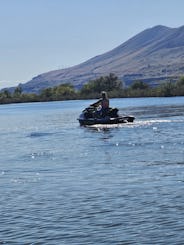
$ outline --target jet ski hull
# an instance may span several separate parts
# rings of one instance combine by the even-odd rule
[[[115,124],[126,123],[131,122],[131,123],[133,122],[135,118],[132,116],[121,116],[114,118],[109,117],[99,118],[85,118],[81,115],[78,119],[79,122],[81,126],[95,125],[98,124]]]

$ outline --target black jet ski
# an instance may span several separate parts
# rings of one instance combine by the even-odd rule
[[[79,122],[81,126],[86,126],[98,124],[117,124],[124,123],[133,122],[135,118],[134,116],[126,115],[119,115],[118,113],[118,109],[116,108],[109,108],[103,115],[102,113],[98,108],[91,106],[89,107],[84,109],[80,115],[78,119]]]

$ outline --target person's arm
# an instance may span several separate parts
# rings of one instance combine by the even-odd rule
[[[91,106],[98,107],[101,103],[101,99],[98,100],[98,101],[92,104],[89,105]]]

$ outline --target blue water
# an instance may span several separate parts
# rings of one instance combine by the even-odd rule
[[[80,127],[77,118],[82,110],[93,101],[72,101],[40,103],[1,105],[0,112],[0,244],[35,245],[46,244],[50,245],[59,244],[73,245],[100,244],[112,245],[145,244],[184,244],[184,97],[169,98],[114,99],[111,99],[111,105],[119,108],[120,113],[126,113],[134,115],[136,119],[133,124],[124,124],[117,127],[101,127],[86,128]]]

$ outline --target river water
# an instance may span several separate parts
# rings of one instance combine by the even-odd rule
[[[136,118],[134,123],[120,125],[116,127],[98,127],[88,128],[80,127],[77,118],[82,110],[93,101],[72,101],[2,105],[0,107],[0,244],[12,244],[23,245],[28,244],[47,245],[64,244],[68,245],[105,244],[110,245],[145,244],[184,244],[184,138],[184,97],[167,98],[111,99],[111,106],[119,108],[120,114],[133,114]]]

